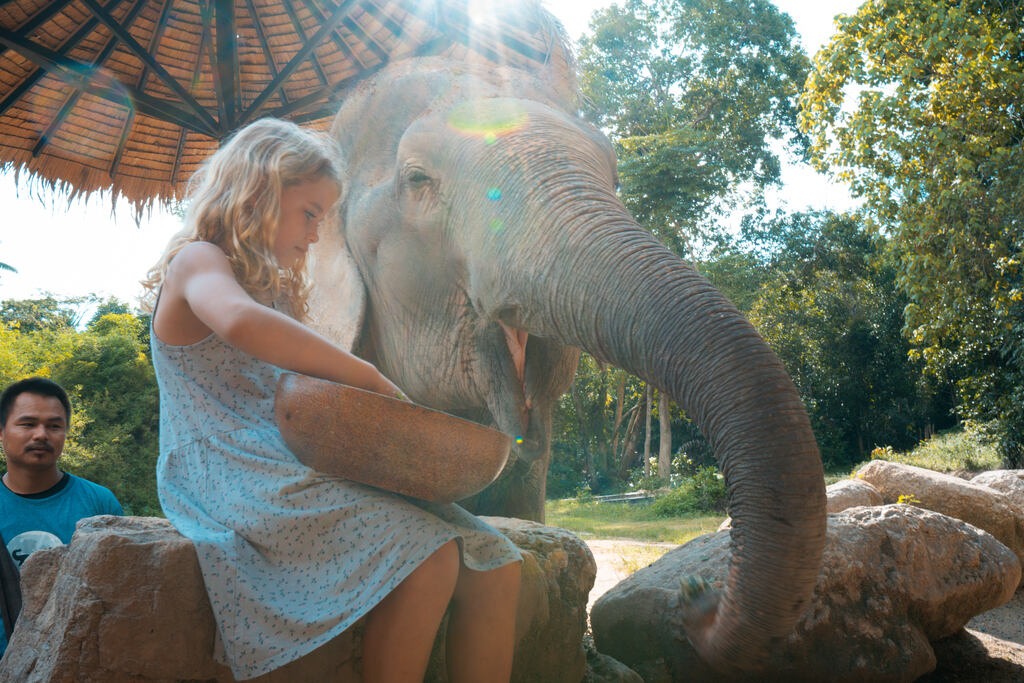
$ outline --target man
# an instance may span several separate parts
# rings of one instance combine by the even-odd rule
[[[33,377],[12,384],[0,394],[0,438],[7,463],[7,471],[0,479],[0,535],[6,542],[6,550],[19,569],[32,552],[70,542],[78,519],[103,514],[123,515],[121,505],[108,489],[60,470],[57,463],[62,453],[71,414],[70,402],[63,388],[48,379]],[[0,628],[0,655],[6,647],[7,635]],[[3,585],[4,593],[11,593],[10,585]],[[3,615],[12,623],[15,615]]]

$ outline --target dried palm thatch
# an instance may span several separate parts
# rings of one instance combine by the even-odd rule
[[[484,59],[542,73],[570,98],[574,89],[571,54],[560,25],[533,0],[52,0],[0,0],[0,166],[42,181],[69,198],[108,188],[140,208],[155,201],[173,201],[182,197],[188,177],[228,134],[258,117],[276,116],[325,130],[349,86],[395,61],[419,55],[441,55],[470,60]]]

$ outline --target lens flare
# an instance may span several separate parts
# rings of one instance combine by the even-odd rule
[[[495,201],[500,200],[502,195],[500,188],[494,187],[488,188],[487,195],[488,199]]]
[[[522,444],[524,441],[523,437],[517,436],[515,439],[515,443],[518,444]]]
[[[490,223],[490,230],[496,233],[501,231],[504,226],[503,222],[499,219],[493,219]]]
[[[528,114],[520,103],[512,100],[486,99],[466,102],[457,105],[449,114],[447,120],[449,127],[455,131],[471,137],[480,137],[489,145],[496,143],[499,138],[522,128],[528,122]]]

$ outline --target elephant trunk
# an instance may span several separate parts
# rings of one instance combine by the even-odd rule
[[[746,319],[713,286],[643,230],[619,206],[610,219],[603,206],[600,220],[584,219],[567,229],[570,239],[563,249],[533,262],[537,269],[514,287],[535,303],[518,323],[535,335],[552,337],[635,374],[673,397],[698,424],[717,456],[727,487],[732,526],[730,569],[722,592],[713,598],[685,604],[682,617],[690,640],[707,663],[724,673],[738,675],[758,670],[773,642],[788,635],[810,599],[817,579],[825,540],[825,491],[820,457],[803,403],[782,364]],[[532,288],[555,280],[555,301]]]

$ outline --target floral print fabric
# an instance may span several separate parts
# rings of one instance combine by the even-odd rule
[[[464,564],[474,570],[490,570],[520,559],[519,550],[496,530],[456,505],[440,505],[409,498],[314,471],[299,463],[284,442],[273,420],[273,394],[281,370],[242,352],[213,335],[190,346],[173,346],[164,343],[151,334],[154,364],[160,388],[160,450],[157,477],[160,500],[169,521],[195,544],[207,592],[219,627],[218,654],[238,679],[255,677],[301,657],[336,637],[371,609],[438,548],[451,539],[458,539]]]

